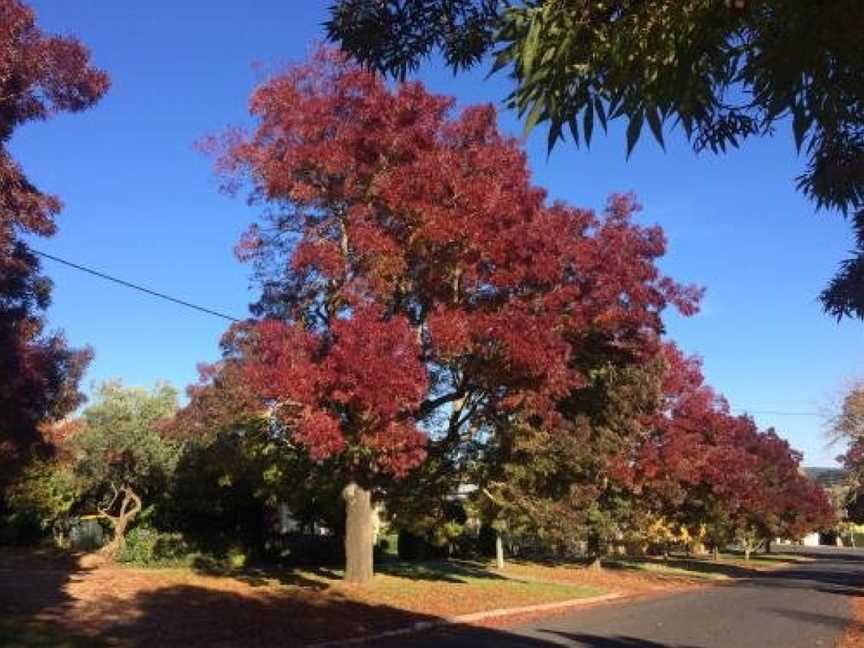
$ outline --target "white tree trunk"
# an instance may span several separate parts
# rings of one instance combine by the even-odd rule
[[[503,570],[505,566],[503,544],[502,538],[500,532],[496,532],[496,566],[498,570]]]
[[[373,557],[373,540],[371,492],[352,482],[345,487],[342,494],[346,504],[346,519],[345,542],[346,563],[344,580],[349,583],[366,584],[370,582],[374,576]]]

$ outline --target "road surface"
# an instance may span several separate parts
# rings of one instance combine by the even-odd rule
[[[410,646],[444,648],[544,648],[558,646],[605,648],[788,648],[833,647],[851,620],[850,597],[864,595],[864,550],[814,549],[805,551],[816,561],[730,585],[711,586],[673,595],[601,605],[502,629],[450,628],[404,637],[392,644],[381,642],[382,646]]]

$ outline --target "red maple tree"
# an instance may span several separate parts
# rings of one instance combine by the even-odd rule
[[[662,329],[661,313],[670,302],[687,314],[694,312],[701,291],[683,287],[661,275],[654,262],[666,248],[661,230],[634,225],[630,215],[639,208],[631,196],[613,196],[603,214],[546,201],[545,192],[531,184],[526,157],[516,141],[498,132],[492,107],[475,105],[454,115],[452,99],[428,93],[419,82],[389,86],[380,78],[345,61],[339,53],[321,49],[308,64],[296,66],[257,89],[250,105],[259,123],[253,134],[229,133],[218,162],[233,190],[247,182],[253,197],[269,205],[265,222],[251,226],[238,247],[239,256],[254,263],[264,294],[255,309],[265,320],[236,328],[228,338],[228,355],[242,359],[249,382],[266,395],[273,414],[314,457],[341,456],[349,503],[346,578],[361,581],[372,575],[368,529],[354,528],[369,513],[364,508],[352,519],[352,497],[368,503],[369,492],[387,478],[400,477],[429,452],[440,453],[482,433],[495,434],[496,424],[518,412],[554,429],[561,421],[557,401],[586,382],[578,356],[605,350],[634,358],[656,354]]]
[[[677,347],[668,343],[664,348],[665,363],[664,384],[665,403],[655,418],[652,433],[640,445],[633,467],[633,481],[663,515],[693,529],[707,527],[709,541],[717,548],[735,538],[749,556],[751,550],[775,538],[797,539],[806,533],[831,526],[833,515],[826,492],[800,472],[801,454],[795,451],[772,429],[760,431],[751,417],[732,415],[727,402],[705,383],[698,360],[684,355]]]
[[[90,65],[88,50],[74,38],[47,35],[36,26],[34,12],[19,0],[0,0],[0,377],[0,459],[13,457],[40,438],[36,427],[40,421],[59,418],[75,408],[83,399],[76,386],[91,357],[91,351],[68,349],[62,334],[45,335],[42,312],[50,300],[51,282],[40,274],[38,260],[21,239],[24,234],[51,236],[57,228],[54,219],[61,207],[59,198],[44,193],[31,182],[9,153],[7,146],[16,128],[30,121],[43,120],[60,111],[78,111],[93,105],[108,88],[108,75]]]

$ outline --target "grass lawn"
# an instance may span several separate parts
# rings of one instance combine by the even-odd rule
[[[378,566],[374,582],[364,587],[344,584],[340,570],[328,568],[300,569],[246,568],[221,572],[205,565],[171,568],[140,568],[101,563],[91,555],[83,558],[23,551],[0,554],[0,645],[25,648],[51,646],[59,647],[161,645],[205,646],[242,644],[255,646],[292,645],[371,634],[423,621],[494,609],[542,604],[615,592],[633,594],[684,589],[710,580],[752,575],[755,570],[791,564],[801,558],[779,554],[755,556],[745,567],[743,557],[729,553],[716,562],[706,558],[639,559],[606,561],[606,569],[592,570],[575,563],[510,561],[502,572],[481,561],[446,561],[407,563],[391,559]]]
[[[707,556],[693,556],[673,555],[667,560],[653,557],[604,559],[604,569],[599,571],[587,570],[580,562],[553,562],[510,561],[506,571],[513,576],[565,583],[576,583],[629,593],[636,593],[687,586],[704,582],[749,577],[761,571],[789,567],[809,559],[799,556],[787,554],[753,554],[749,562],[744,560],[743,553],[722,553],[716,561]]]
[[[26,648],[48,646],[60,647],[166,645],[201,646],[223,645],[290,646],[365,635],[448,616],[506,607],[538,604],[597,595],[609,590],[585,583],[549,583],[503,576],[477,563],[448,562],[413,564],[394,562],[382,565],[372,584],[362,587],[343,584],[339,570],[244,569],[220,574],[193,568],[142,569],[21,552],[14,554],[0,555],[0,645]]]
[[[298,570],[247,570],[236,573],[235,578],[279,589],[287,593],[295,593],[298,581],[332,595],[374,606],[384,606],[406,611],[442,617],[452,616],[499,608],[540,604],[600,595],[608,590],[587,584],[571,583],[543,582],[533,579],[521,579],[517,573],[498,573],[483,563],[467,561],[434,561],[419,563],[392,561],[376,566],[376,575],[371,585],[359,586],[342,583],[342,570],[332,569]]]
[[[518,574],[499,574],[479,564],[464,562],[394,563],[381,566],[372,586],[365,588],[351,587],[337,583],[334,587],[368,602],[393,606],[402,609],[442,616],[470,613],[490,609],[531,605],[594,596],[605,593],[604,589],[583,584],[567,584],[519,579]]]

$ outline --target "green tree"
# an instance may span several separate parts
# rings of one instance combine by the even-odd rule
[[[10,486],[6,494],[6,501],[11,512],[5,524],[12,528],[30,527],[35,537],[17,537],[16,540],[35,540],[45,536],[50,532],[57,546],[65,546],[69,517],[78,499],[78,491],[75,476],[69,466],[56,458],[46,459],[37,458],[26,465],[19,476]]]
[[[344,525],[344,506],[341,502],[341,489],[330,462],[312,462],[303,448],[268,420],[266,403],[259,393],[249,387],[236,363],[227,360],[201,367],[201,380],[188,388],[189,402],[172,420],[168,429],[171,436],[183,441],[183,451],[174,474],[170,505],[160,519],[173,529],[179,530],[202,546],[219,550],[230,544],[241,544],[255,554],[272,553],[273,543],[268,544],[266,518],[284,504],[303,529],[322,524],[338,533]]]
[[[330,38],[363,63],[401,79],[437,48],[454,71],[481,63],[490,54],[494,60],[492,71],[507,69],[516,84],[506,103],[524,117],[526,130],[547,121],[549,149],[569,131],[574,143],[589,144],[596,126],[618,118],[626,119],[627,152],[632,150],[646,126],[662,145],[665,124],[680,124],[696,149],[722,152],[752,136],[771,135],[779,125],[790,123],[796,147],[807,152],[807,168],[797,179],[797,187],[819,207],[834,208],[853,217],[858,246],[820,297],[825,310],[836,317],[864,316],[864,38],[864,8],[860,0],[778,2],[774,0],[428,0],[336,0],[327,27]]]
[[[103,383],[96,392],[96,402],[83,412],[84,429],[72,438],[73,470],[83,497],[96,502],[97,516],[109,520],[115,536],[105,548],[105,554],[112,558],[124,547],[127,527],[142,510],[144,498],[165,492],[179,457],[180,444],[161,433],[161,427],[177,411],[177,391],[167,383],[160,383],[151,391],[139,388],[126,388],[118,381]]]

